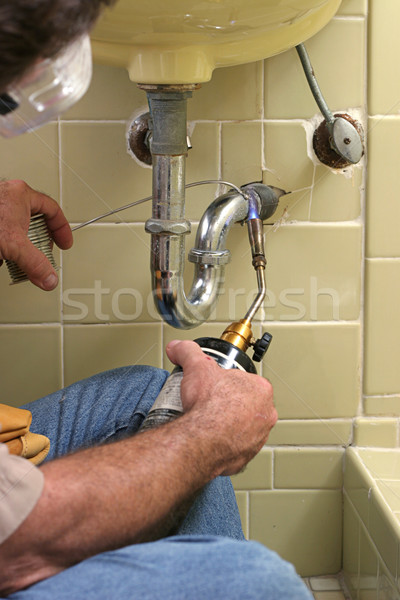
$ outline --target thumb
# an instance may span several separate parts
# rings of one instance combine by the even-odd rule
[[[55,270],[46,256],[27,239],[19,246],[18,256],[15,258],[10,257],[10,259],[15,261],[18,265],[26,274],[31,282],[38,287],[46,291],[51,291],[58,285],[58,276]]]
[[[198,368],[201,364],[206,364],[210,361],[215,364],[214,361],[204,354],[199,345],[195,342],[186,340],[184,341],[175,340],[170,342],[166,347],[166,352],[168,357],[173,363],[181,366],[184,371],[193,368]]]

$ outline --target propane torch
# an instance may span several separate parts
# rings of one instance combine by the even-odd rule
[[[257,372],[253,361],[260,362],[268,349],[272,338],[271,334],[265,333],[258,341],[254,338],[250,323],[263,303],[266,293],[265,272],[266,262],[264,249],[263,222],[259,214],[257,198],[252,189],[245,193],[249,203],[249,209],[246,221],[252,257],[252,265],[256,272],[258,291],[252,304],[243,319],[232,323],[225,329],[220,338],[202,337],[195,340],[205,354],[211,357],[224,369],[237,369],[251,373]],[[142,425],[140,431],[158,426],[175,418],[183,413],[183,409],[180,396],[180,388],[184,370],[178,366],[170,374]],[[252,359],[245,353],[251,345],[254,351]]]

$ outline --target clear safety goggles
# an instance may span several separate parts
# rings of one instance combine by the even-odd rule
[[[37,63],[23,78],[14,85],[10,86],[5,93],[0,94],[0,134],[5,137],[12,137],[35,129],[53,119],[69,108],[84,95],[89,86],[92,74],[92,56],[89,36],[85,35],[65,48],[53,59],[46,59]]]

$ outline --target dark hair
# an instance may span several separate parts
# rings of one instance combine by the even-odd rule
[[[86,32],[92,27],[100,13],[102,6],[107,6],[113,4],[115,0],[0,0],[0,93],[5,91],[8,85],[20,78],[38,59],[43,58],[53,57],[66,45]]]

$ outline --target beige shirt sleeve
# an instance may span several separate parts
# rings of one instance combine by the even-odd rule
[[[40,496],[43,488],[44,478],[42,472],[29,461],[18,456],[10,455],[5,444],[0,443],[0,544],[15,531],[28,515],[34,507]]]

